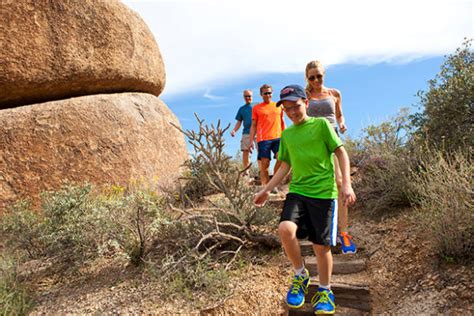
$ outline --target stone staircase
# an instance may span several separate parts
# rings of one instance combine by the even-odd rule
[[[340,244],[335,247],[332,247],[333,259],[333,272],[331,280],[331,288],[335,295],[336,311],[336,315],[363,315],[370,314],[371,308],[371,297],[366,268],[366,261],[364,257],[364,248],[358,244],[358,253],[354,254],[342,254]],[[305,257],[305,265],[311,276],[310,285],[305,300],[305,305],[298,309],[289,308],[284,315],[295,316],[314,315],[312,307],[310,303],[313,296],[316,292],[319,284],[316,258],[313,251],[311,242],[303,240],[300,243],[302,255]],[[276,209],[282,210],[284,202],[284,191],[277,194],[271,194],[267,203]],[[260,184],[258,180],[254,180],[252,184],[256,187]]]
[[[362,315],[371,312],[371,300],[370,291],[368,283],[368,276],[366,270],[366,260],[359,254],[342,255],[340,246],[332,248],[333,256],[333,272],[331,286],[335,296],[336,308],[336,314],[343,315]],[[312,307],[310,303],[313,296],[317,292],[318,283],[316,258],[314,255],[311,242],[307,241],[300,241],[303,256],[305,256],[305,265],[311,276],[310,285],[305,299],[306,301],[305,305],[298,309],[288,308],[287,315],[313,315]]]

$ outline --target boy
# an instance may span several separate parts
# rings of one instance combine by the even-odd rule
[[[339,193],[341,200],[347,205],[355,202],[355,195],[351,185],[348,156],[334,130],[325,118],[311,118],[307,116],[306,111],[308,103],[304,89],[298,85],[290,85],[281,90],[280,99],[276,106],[281,106],[293,124],[282,133],[278,155],[281,165],[278,171],[266,186],[255,195],[254,202],[257,206],[262,205],[268,197],[270,192],[288,173],[292,169],[292,178],[281,216],[279,227],[279,234],[284,250],[294,269],[294,277],[287,295],[287,303],[290,307],[297,308],[303,306],[309,282],[309,273],[305,268],[297,238],[308,238],[313,244],[313,249],[317,258],[318,275],[320,284],[317,292],[311,301],[315,314],[333,314],[335,310],[334,296],[330,288],[330,281],[332,270],[332,256],[330,246],[335,246],[337,233],[337,202],[338,194],[334,171],[334,153],[339,160],[342,173],[342,187]]]

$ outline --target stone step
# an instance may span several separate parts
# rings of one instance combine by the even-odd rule
[[[312,247],[312,243],[310,241],[306,240],[300,240],[301,253],[303,257],[312,256],[314,256],[314,252]],[[342,254],[341,245],[339,244],[335,245],[337,246],[331,247],[332,254]],[[347,256],[351,257],[354,255],[348,255]]]
[[[300,244],[302,256],[314,256],[314,253],[312,248],[312,244],[310,241],[306,240],[300,240]],[[345,256],[352,257],[359,257],[359,255],[365,251],[365,247],[362,245],[357,245],[358,249],[356,254],[345,254]],[[342,254],[341,246],[338,242],[337,246],[331,247],[332,254]]]
[[[338,306],[351,308],[360,310],[365,311],[371,311],[371,297],[369,287],[368,285],[364,283],[350,284],[338,282],[332,282],[331,287],[332,291],[334,292],[336,304]],[[309,302],[317,290],[319,282],[316,278],[311,278],[311,280],[306,297],[306,301]]]
[[[294,316],[308,316],[312,315],[314,316],[313,309],[310,303],[305,303],[301,308],[297,309],[288,308],[288,310],[286,314],[283,315]],[[336,311],[334,315],[356,316],[370,315],[369,314],[369,313],[361,310],[344,307],[342,307],[338,305],[336,305]]]
[[[357,273],[366,270],[366,261],[362,259],[358,259],[347,255],[333,255],[333,274],[346,274]],[[318,274],[317,269],[317,262],[316,257],[310,256],[305,258],[305,265],[309,272],[311,276],[315,276]]]
[[[353,314],[351,315],[361,315],[365,312],[371,312],[371,300],[369,288],[367,285],[361,285],[337,283],[333,283],[331,286],[333,292],[336,305],[336,310],[339,308],[338,314],[346,314],[342,308],[348,308]],[[296,309],[292,308],[288,308],[288,315],[312,315],[311,299],[318,289],[318,283],[315,279],[314,282],[309,286],[308,293],[305,298],[306,304],[300,308]]]

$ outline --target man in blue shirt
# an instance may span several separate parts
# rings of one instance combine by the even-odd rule
[[[230,133],[233,138],[241,126],[243,121],[243,130],[241,142],[241,148],[243,159],[243,167],[247,168],[249,164],[249,151],[252,141],[250,138],[250,129],[252,122],[252,98],[253,94],[251,90],[244,90],[243,95],[245,102],[245,104],[239,108],[235,118],[237,121],[233,129]]]

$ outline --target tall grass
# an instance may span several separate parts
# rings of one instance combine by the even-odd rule
[[[426,150],[419,160],[419,164],[412,173],[412,193],[409,197],[415,206],[417,222],[426,234],[432,245],[434,251],[442,257],[450,261],[469,261],[474,259],[473,235],[474,231],[473,184],[474,167],[469,153],[458,151],[449,155],[440,151]]]
[[[10,257],[0,255],[0,316],[13,315],[25,315],[34,307],[34,302],[27,288],[19,281],[15,261]]]

